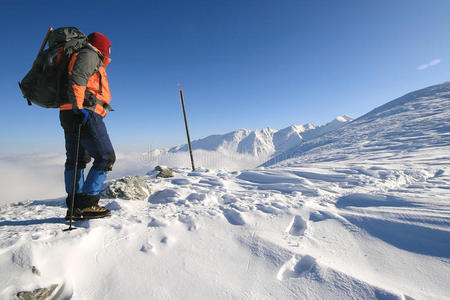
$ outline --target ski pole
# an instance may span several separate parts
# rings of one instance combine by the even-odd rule
[[[79,124],[78,125],[77,132],[76,149],[76,153],[74,161],[74,177],[73,181],[71,202],[70,213],[70,221],[69,228],[62,230],[65,231],[70,231],[74,229],[76,229],[76,227],[72,227],[72,223],[74,204],[75,200],[77,176],[78,160],[79,153],[80,141],[82,123],[81,123]]]
[[[191,145],[190,137],[189,133],[187,120],[184,102],[183,92],[182,89],[181,84],[179,84],[179,89],[182,107],[183,111],[185,126],[187,137],[190,155],[191,163],[192,167],[192,171],[195,171],[194,163]]]

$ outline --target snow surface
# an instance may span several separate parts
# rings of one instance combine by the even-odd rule
[[[8,299],[20,291],[60,284],[64,296],[74,299],[450,299],[450,82],[406,95],[377,109],[337,130],[308,141],[261,167],[244,171],[209,170],[200,168],[194,172],[181,168],[175,169],[175,177],[167,179],[145,177],[153,192],[147,201],[108,199],[101,200],[113,213],[111,218],[76,223],[77,230],[63,233],[65,209],[62,198],[29,201],[0,206],[0,299]],[[39,270],[40,277],[31,272],[33,266]]]

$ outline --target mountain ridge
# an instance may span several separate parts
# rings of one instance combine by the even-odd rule
[[[241,154],[250,154],[254,156],[271,156],[277,153],[285,151],[308,140],[312,139],[328,132],[339,128],[352,121],[351,117],[346,115],[339,116],[326,124],[321,126],[316,126],[311,123],[300,125],[295,124],[278,130],[268,127],[261,129],[252,130],[246,129],[241,129],[223,134],[219,134],[211,135],[201,139],[195,140],[192,143],[193,150],[223,151],[228,152],[233,152]],[[167,149],[169,153],[183,152],[188,151],[187,143]]]
[[[431,86],[408,93],[384,104],[372,110],[343,127],[328,132],[315,139],[309,140],[273,157],[261,166],[265,167],[296,158],[308,160],[310,158],[317,161],[319,154],[325,159],[339,158],[350,153],[358,153],[362,154],[372,151],[389,151],[393,153],[428,147],[433,147],[450,144],[450,126],[446,125],[450,117],[450,110],[446,107],[450,107],[450,82],[445,82],[440,84]]]

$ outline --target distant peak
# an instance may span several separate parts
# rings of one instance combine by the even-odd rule
[[[353,118],[351,118],[351,117],[347,115],[342,115],[344,116],[338,116],[334,119],[337,121],[342,122],[348,122],[353,120]]]

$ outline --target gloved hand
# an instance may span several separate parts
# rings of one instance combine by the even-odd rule
[[[73,111],[75,115],[75,121],[77,124],[81,124],[82,126],[86,125],[89,115],[89,111],[85,109],[73,109]]]

